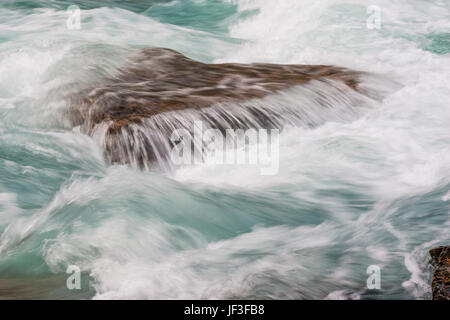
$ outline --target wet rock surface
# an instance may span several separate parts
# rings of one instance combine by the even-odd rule
[[[141,167],[150,162],[163,158],[172,144],[167,138],[174,129],[187,126],[187,120],[200,119],[208,123],[210,127],[222,130],[226,128],[278,128],[282,126],[282,117],[286,118],[284,122],[292,122],[283,110],[275,108],[259,107],[247,102],[260,99],[293,87],[306,85],[315,82],[318,89],[313,93],[305,90],[305,95],[312,96],[308,99],[319,106],[330,107],[336,94],[321,87],[332,82],[342,87],[334,90],[359,92],[359,78],[362,73],[338,67],[321,65],[286,65],[255,63],[251,64],[208,64],[195,61],[173,50],[160,48],[144,49],[115,77],[106,80],[104,85],[82,92],[72,105],[72,118],[76,124],[81,125],[82,131],[92,136],[104,135],[99,139],[103,145],[107,159],[112,163],[136,163]],[[357,105],[357,101],[342,97],[344,103]],[[202,111],[214,107],[214,113]],[[181,112],[189,110],[191,117]],[[301,111],[298,114],[290,117],[300,117]],[[100,127],[103,133],[98,134]]]
[[[450,246],[442,246],[430,250],[431,262],[435,269],[432,281],[432,292],[434,300],[450,300]]]

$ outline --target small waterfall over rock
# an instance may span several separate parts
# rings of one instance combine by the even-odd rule
[[[104,148],[106,157],[110,163],[131,164],[141,168],[160,167],[167,168],[171,166],[168,156],[174,145],[170,138],[173,131],[179,129],[193,131],[195,121],[202,121],[205,129],[212,128],[223,131],[227,129],[281,129],[286,125],[314,127],[328,121],[347,121],[353,119],[376,99],[376,92],[359,85],[363,73],[333,66],[311,65],[245,64],[206,64],[192,60],[177,52],[169,49],[155,48],[143,50],[131,60],[127,68],[121,71],[115,78],[107,79],[105,85],[83,92],[72,107],[74,117],[81,125],[82,131],[92,136]]]

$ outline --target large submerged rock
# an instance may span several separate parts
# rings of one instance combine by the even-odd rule
[[[202,120],[210,127],[222,130],[228,128],[280,128],[287,123],[294,124],[301,122],[306,125],[314,125],[323,121],[320,114],[310,111],[319,106],[333,114],[335,105],[356,106],[366,94],[359,86],[359,78],[362,73],[338,67],[321,65],[284,65],[256,63],[252,64],[210,64],[194,61],[171,49],[154,48],[143,50],[122,70],[114,77],[105,80],[105,84],[82,92],[74,101],[71,114],[76,123],[80,125],[84,132],[94,137],[104,147],[106,158],[112,163],[130,163],[147,168],[152,162],[164,160],[173,144],[169,139],[170,134],[174,129],[191,127],[194,120]],[[298,91],[295,97],[281,94],[292,88]],[[263,99],[275,94],[280,94],[280,99],[271,102]]]
[[[435,268],[435,270],[432,281],[432,291],[434,300],[450,300],[450,246],[442,246],[430,250],[431,260],[432,264]]]

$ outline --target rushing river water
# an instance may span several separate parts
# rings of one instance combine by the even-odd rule
[[[450,2],[445,0],[362,1],[358,0],[237,0],[113,1],[1,0],[0,5],[0,298],[193,299],[237,298],[340,299],[429,299],[431,278],[428,249],[450,243]],[[336,65],[381,75],[370,84],[385,95],[384,99],[351,116],[342,114],[316,127],[290,127],[280,133],[279,172],[275,175],[261,175],[259,169],[246,166],[203,165],[185,166],[173,171],[140,171],[129,166],[107,165],[99,143],[73,126],[66,116],[67,96],[114,74],[138,48],[167,47],[203,62],[258,62]],[[67,267],[75,264],[82,272],[81,291],[66,288]],[[381,290],[367,289],[367,267],[375,265],[381,269]],[[75,11],[66,9],[73,4],[80,8],[80,29],[67,21]],[[324,111],[318,108],[312,111],[319,118]]]

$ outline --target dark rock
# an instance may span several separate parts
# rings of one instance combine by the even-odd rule
[[[292,123],[292,118],[302,118],[303,122],[308,123],[306,112],[285,112],[280,109],[262,107],[250,102],[295,86],[304,86],[313,81],[333,89],[329,82],[335,83],[343,88],[333,90],[363,92],[359,87],[359,78],[362,73],[338,67],[321,65],[285,65],[256,63],[252,64],[208,64],[194,61],[171,49],[154,48],[142,50],[116,77],[105,80],[105,85],[85,91],[78,96],[72,110],[73,120],[81,126],[83,132],[93,136],[103,135],[99,141],[103,145],[107,159],[113,163],[134,163],[141,167],[146,167],[149,163],[163,159],[172,145],[168,137],[175,128],[187,128],[194,118],[204,121],[214,128],[222,130],[229,128],[281,128],[285,122]],[[337,99],[336,94],[319,87],[313,95],[309,87],[305,94],[314,103],[330,109]],[[340,100],[346,104],[357,105],[359,101],[343,95]],[[103,133],[99,134],[100,127]],[[183,112],[189,110],[189,114]]]
[[[435,267],[435,270],[432,281],[432,291],[434,300],[450,300],[450,246],[442,246],[430,250],[431,260],[432,265]]]

